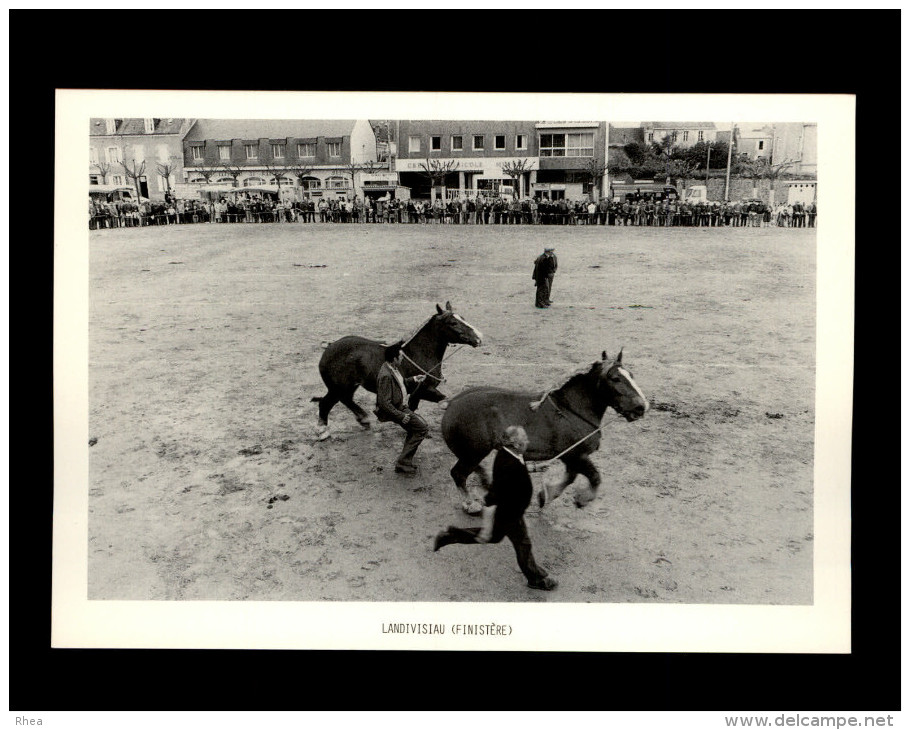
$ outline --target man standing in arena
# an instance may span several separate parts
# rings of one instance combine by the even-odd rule
[[[544,253],[537,257],[534,263],[534,268],[532,276],[536,286],[536,297],[535,306],[538,308],[548,308],[552,303],[550,298],[553,280],[557,269],[558,264],[554,248],[548,247],[544,249]]]

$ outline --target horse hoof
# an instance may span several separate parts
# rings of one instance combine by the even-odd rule
[[[576,494],[574,501],[576,507],[580,509],[586,506],[591,503],[596,495],[593,493],[583,493],[585,492]]]
[[[470,515],[476,515],[481,514],[482,510],[482,506],[479,500],[474,499],[476,500],[466,501],[462,503],[462,507],[465,512]]]
[[[538,492],[538,503],[541,510],[545,506],[548,497],[546,488],[545,487]]]
[[[330,431],[327,427],[322,429],[317,429],[316,441],[323,441],[328,439],[331,435]]]
[[[527,585],[531,588],[539,590],[545,590],[549,591],[554,589],[558,586],[558,582],[554,579],[548,576],[547,576],[532,582],[530,580]]]

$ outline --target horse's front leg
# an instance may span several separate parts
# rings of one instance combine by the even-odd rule
[[[584,489],[577,489],[574,500],[577,507],[581,508],[592,502],[597,495],[597,491],[602,479],[597,469],[586,454],[572,459],[574,470],[584,476],[589,481],[589,486]]]
[[[409,409],[416,410],[421,400],[425,400],[436,403],[444,401],[448,397],[434,387],[436,386],[430,386],[425,388],[421,388],[410,395],[409,400]]]

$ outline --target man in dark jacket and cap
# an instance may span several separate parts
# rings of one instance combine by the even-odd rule
[[[429,429],[427,422],[408,407],[408,395],[404,378],[399,370],[403,357],[400,342],[386,348],[384,352],[384,361],[377,376],[377,393],[375,415],[379,421],[393,421],[399,425],[408,433],[400,455],[395,465],[395,472],[411,476],[417,474],[417,467],[413,462],[413,458],[420,444],[426,437]],[[425,379],[426,375],[415,375],[407,381],[420,382]]]
[[[547,247],[541,255],[535,260],[533,274],[532,276],[537,288],[535,306],[538,308],[548,308],[552,303],[550,297],[553,281],[557,268],[558,263],[555,253],[555,249],[551,247]]]

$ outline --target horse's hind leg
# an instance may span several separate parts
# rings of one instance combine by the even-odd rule
[[[331,410],[339,402],[339,395],[330,389],[326,395],[319,399],[319,415],[317,423],[317,436],[318,440],[323,440],[328,438],[330,434],[328,426],[328,417]]]
[[[353,400],[353,396],[357,386],[355,388],[345,392],[340,397],[340,402],[344,404],[348,409],[352,411],[360,425],[365,429],[369,429],[371,425],[370,419],[368,413]]]
[[[488,481],[479,462],[472,460],[470,461],[460,458],[452,468],[450,473],[460,493],[464,499],[462,503],[462,507],[465,512],[472,515],[479,514],[482,510],[482,505],[479,499],[470,495],[467,486],[467,481],[471,474],[477,472],[482,474],[482,481]]]

